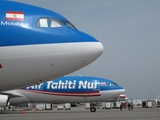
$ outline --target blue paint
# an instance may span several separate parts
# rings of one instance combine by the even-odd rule
[[[62,22],[63,20],[68,21],[66,18],[59,14],[53,11],[31,5],[20,3],[8,1],[0,1],[0,47],[9,46],[29,45],[40,44],[57,44],[66,43],[85,42],[98,42],[98,40],[97,40],[91,36],[83,32],[76,29],[70,28],[68,27]],[[57,28],[52,28],[49,26],[48,28],[44,28],[38,27],[36,25],[37,20],[42,17],[48,17],[49,21],[49,25],[50,25],[51,19],[54,18],[58,19],[61,23],[63,27]],[[16,12],[23,12],[24,14],[24,21],[12,20],[6,20],[6,13],[7,11]]]
[[[52,81],[46,82],[39,85],[31,86],[22,89],[29,90],[37,90],[49,92],[53,92],[62,93],[62,92],[67,93],[89,93],[102,91],[109,90],[117,90],[124,89],[121,86],[117,85],[114,81],[102,78],[95,77],[83,76],[66,76],[68,77],[63,77],[56,79]]]

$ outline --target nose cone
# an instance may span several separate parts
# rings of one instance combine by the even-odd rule
[[[125,92],[125,89],[123,87],[119,86],[113,86],[113,90],[115,90],[115,92],[118,96],[119,95]]]
[[[117,101],[117,96],[118,96],[125,92],[125,89],[121,88],[119,89],[114,89],[110,91],[111,96],[110,96],[109,100],[111,98],[115,99],[115,96]],[[109,96],[109,95],[108,94],[108,96]]]
[[[114,97],[118,96],[126,91],[125,90],[124,88],[121,88],[113,90],[112,97]]]
[[[117,94],[119,95],[125,92],[125,89],[122,88],[122,89],[117,90]]]
[[[103,52],[103,46],[100,42],[96,41],[98,42],[93,41],[95,42],[82,42],[82,56],[83,66],[85,66],[89,64],[98,58]]]

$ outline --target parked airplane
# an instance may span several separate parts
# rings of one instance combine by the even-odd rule
[[[0,1],[0,91],[15,89],[20,87],[27,86],[37,83],[41,83],[47,81],[60,77],[75,71],[91,63],[101,55],[103,51],[103,47],[101,43],[97,40],[91,36],[87,34],[80,31],[74,26],[64,17],[52,11],[38,7],[21,3],[14,2],[10,1]]]
[[[0,99],[0,107],[4,107],[10,104],[10,105],[21,106],[25,106],[29,103],[73,103],[88,102],[105,101],[108,99],[113,98],[120,95],[121,94],[125,91],[125,89],[116,84],[114,81],[109,80],[102,78],[95,77],[79,76],[65,76],[67,77],[62,77],[55,80],[39,84],[39,85],[30,86],[25,88],[14,90],[2,92],[3,95],[8,96],[8,98],[2,99]]]

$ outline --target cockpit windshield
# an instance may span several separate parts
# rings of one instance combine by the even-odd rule
[[[119,86],[115,83],[110,83],[109,86]]]
[[[77,29],[73,24],[72,25],[69,21],[65,20],[61,20],[64,24],[65,25],[70,28],[78,30]]]

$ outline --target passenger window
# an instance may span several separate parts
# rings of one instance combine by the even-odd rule
[[[36,26],[39,27],[48,27],[49,19],[50,18],[41,18],[37,21]]]
[[[62,27],[62,23],[61,25],[60,21],[56,20],[58,19],[52,18],[51,25],[52,28],[61,27]]]

